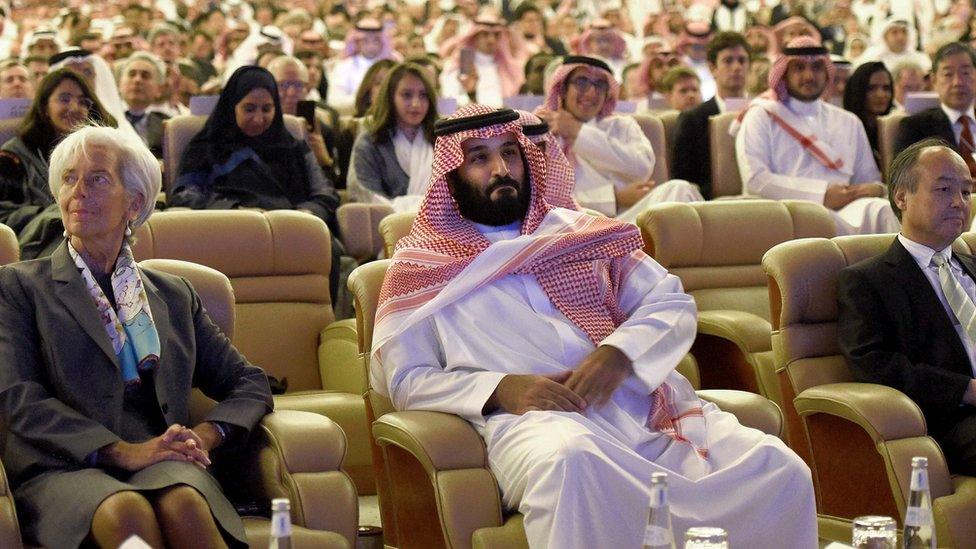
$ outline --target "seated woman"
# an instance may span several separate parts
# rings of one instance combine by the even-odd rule
[[[282,108],[276,83],[272,74],[263,68],[248,65],[235,70],[221,93],[214,109],[200,132],[192,138],[180,162],[172,195],[168,199],[168,205],[204,209],[258,208],[263,210],[294,209],[308,212],[324,220],[333,234],[332,290],[334,298],[338,287],[340,245],[336,239],[337,231],[336,211],[340,200],[331,182],[324,175],[307,143],[293,137],[284,125]]]
[[[389,203],[397,212],[416,211],[428,185],[433,161],[433,127],[437,117],[436,106],[436,92],[426,70],[415,63],[403,63],[394,67],[384,80],[363,131],[357,136],[351,158],[349,189],[355,201]]]
[[[388,72],[396,63],[389,59],[382,59],[372,64],[366,72],[356,92],[355,97],[353,118],[354,124],[346,125],[340,130],[337,141],[337,161],[341,184],[343,188],[347,187],[349,172],[351,168],[351,153],[356,139],[359,133],[359,126],[367,115],[373,103],[375,98],[379,96],[379,90],[384,79]]]
[[[886,171],[886,166],[882,165],[880,154],[878,131],[878,117],[889,114],[893,108],[893,78],[883,62],[868,62],[858,67],[850,77],[846,85],[843,100],[843,108],[858,116],[865,128],[876,163],[882,172]]]
[[[60,243],[63,230],[58,212],[48,186],[48,164],[51,152],[56,143],[86,121],[91,120],[104,125],[115,126],[116,120],[109,115],[83,77],[70,69],[62,68],[49,72],[40,83],[33,103],[14,137],[0,147],[0,222],[6,224],[19,234],[24,259],[49,255]]]
[[[242,522],[208,470],[214,448],[242,439],[273,406],[266,375],[240,355],[206,313],[197,294],[183,279],[137,266],[129,245],[130,233],[150,216],[162,180],[158,163],[146,146],[123,130],[104,127],[84,127],[67,136],[52,152],[50,186],[62,215],[66,237],[51,257],[0,267],[0,418],[6,443],[1,456],[12,485],[24,541],[47,547],[77,547],[83,542],[114,548],[135,533],[154,547],[219,547],[247,545]],[[199,425],[188,427],[191,387],[197,387],[218,403]]]

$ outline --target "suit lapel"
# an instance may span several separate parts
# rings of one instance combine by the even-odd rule
[[[160,359],[154,374],[154,384],[157,395],[157,400],[161,407],[164,416],[168,419],[169,408],[167,404],[170,400],[169,390],[173,386],[168,377],[173,374],[174,368],[165,366],[167,361],[174,353],[169,351],[171,337],[169,310],[166,302],[153,282],[146,276],[144,271],[140,267],[140,276],[146,292],[155,327],[160,341]]]
[[[940,129],[940,137],[948,143],[953,144],[954,148],[958,146],[958,143],[951,122],[945,112],[940,108],[936,107],[934,110],[935,118],[938,121]]]
[[[83,329],[109,358],[115,366],[119,369],[119,362],[103,324],[97,309],[81,276],[77,267],[68,252],[66,243],[58,247],[51,257],[52,271],[52,277],[55,282],[55,293]]]

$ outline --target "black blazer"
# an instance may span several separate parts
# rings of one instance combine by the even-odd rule
[[[49,470],[71,470],[85,467],[85,459],[97,449],[120,440],[116,434],[122,413],[124,390],[119,364],[93,301],[64,244],[50,257],[0,267],[0,414],[6,439],[1,458],[14,487]],[[224,422],[248,432],[273,406],[267,379],[262,370],[248,363],[204,311],[198,295],[184,279],[156,271],[140,270],[161,344],[160,360],[154,378],[159,408],[167,424],[189,424],[191,387],[198,387],[218,403],[205,419]]]
[[[672,171],[672,178],[683,179],[698,185],[704,198],[708,200],[712,198],[712,184],[710,160],[709,118],[720,113],[716,99],[714,98],[680,114],[676,123],[673,152],[674,157],[671,161]]]
[[[163,122],[171,117],[167,114],[155,111],[147,113],[147,133],[144,140],[147,146],[156,158],[163,159]]]
[[[937,439],[964,417],[973,413],[973,407],[959,405],[973,374],[965,349],[939,298],[914,259],[897,238],[885,253],[841,270],[838,291],[839,303],[838,332],[840,346],[858,380],[887,385],[903,392],[918,404],[926,418],[929,433]],[[970,276],[976,278],[976,261],[972,255],[954,254]]]
[[[939,106],[907,117],[901,121],[894,146],[894,154],[896,155],[909,146],[925,138],[934,137],[943,139],[955,149],[957,145],[954,132],[949,119]]]

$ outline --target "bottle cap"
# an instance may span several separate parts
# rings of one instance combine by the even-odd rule
[[[651,474],[651,484],[667,484],[667,480],[668,476],[667,473],[661,472],[656,472]]]
[[[925,457],[917,456],[912,458],[912,467],[927,467],[927,458]]]
[[[271,505],[272,511],[290,511],[290,502],[288,498],[276,498],[272,500]]]

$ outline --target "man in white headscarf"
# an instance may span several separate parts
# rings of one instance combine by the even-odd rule
[[[336,62],[329,74],[329,91],[328,104],[337,109],[347,109],[353,105],[356,93],[369,68],[377,61],[384,59],[393,59],[398,61],[400,57],[393,49],[390,38],[379,21],[365,18],[358,22],[354,28],[347,33],[343,58]]]
[[[82,75],[90,85],[101,103],[117,122],[119,129],[130,131],[137,137],[138,134],[126,117],[126,107],[118,88],[112,71],[107,62],[99,55],[80,49],[71,49],[60,52],[50,58],[50,71],[65,67],[72,69]]]
[[[917,38],[914,28],[905,20],[890,16],[875,32],[872,41],[873,45],[867,48],[855,62],[855,66],[871,61],[881,61],[890,72],[899,64],[903,62],[914,62],[921,66],[927,73],[931,68],[931,60],[927,54],[917,50]]]
[[[822,100],[832,81],[834,69],[827,51],[817,39],[802,36],[790,42],[770,70],[768,94],[753,101],[738,124],[733,124],[732,132],[736,135],[736,155],[745,192],[766,198],[807,200],[822,204],[832,212],[839,234],[864,234],[898,232],[899,224],[885,196],[886,192],[863,125],[855,115]]]

